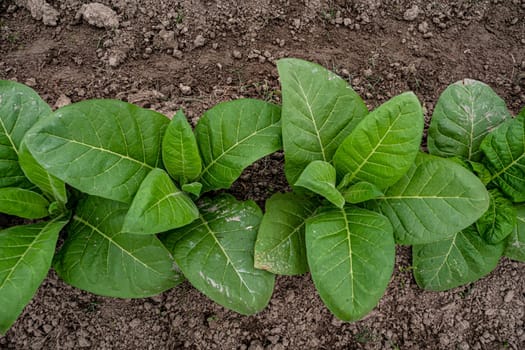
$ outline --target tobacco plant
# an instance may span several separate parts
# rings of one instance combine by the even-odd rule
[[[229,187],[247,166],[259,158],[281,148],[280,107],[265,102],[248,99],[222,103],[205,112],[193,132],[182,111],[170,120],[159,113],[117,100],[86,100],[53,111],[30,89],[14,82],[0,82],[0,166],[2,170],[0,181],[0,212],[32,219],[46,219],[39,223],[13,227],[0,231],[0,304],[4,305],[0,318],[0,332],[4,333],[16,319],[45,277],[51,264],[62,279],[73,286],[101,295],[125,298],[135,298],[152,296],[175,286],[186,278],[201,291],[217,302],[244,314],[252,314],[265,307],[273,291],[274,275],[253,268],[253,247],[262,212],[253,201],[241,202],[227,194],[200,197],[202,193]],[[55,249],[59,233],[65,227],[64,242],[55,256]],[[163,233],[160,240],[156,233]]]
[[[350,321],[363,317],[376,305],[390,281],[395,259],[395,244],[424,244],[441,240],[467,227],[479,218],[488,207],[488,194],[480,180],[466,169],[450,160],[424,154],[419,151],[423,131],[424,117],[420,103],[414,93],[405,93],[391,99],[369,113],[363,101],[344,80],[319,65],[295,59],[283,59],[277,63],[282,87],[282,133],[285,156],[285,174],[295,190],[290,193],[274,195],[267,203],[255,248],[255,266],[275,273],[292,275],[310,272],[316,288],[327,307],[339,318]]]

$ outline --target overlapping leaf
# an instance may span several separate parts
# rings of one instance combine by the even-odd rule
[[[431,154],[447,157],[458,156],[466,160],[479,161],[482,157],[480,145],[485,136],[507,119],[511,118],[504,101],[487,85],[476,80],[464,79],[451,85],[441,94],[435,107],[428,133],[428,149]]]
[[[487,209],[489,205],[489,199],[488,194],[484,186],[477,177],[457,163],[441,158],[420,154],[412,167],[399,182],[387,189],[384,196],[380,197],[378,201],[381,212],[389,218],[393,226],[397,244],[420,244],[429,243],[450,236],[474,223]]]
[[[504,255],[514,260],[525,262],[525,205],[520,205],[516,207],[517,217],[516,224],[512,232],[509,236],[506,241],[506,247],[504,253]]]
[[[178,181],[181,186],[190,181],[197,179],[200,174],[202,168],[202,164],[196,140],[191,127],[182,111],[178,111],[173,118],[167,128],[163,140],[162,148],[163,162],[169,174]]]
[[[440,291],[449,289],[475,281],[492,271],[496,266],[503,252],[503,244],[491,245],[486,243],[480,236],[476,229],[472,226],[461,231],[448,238],[428,244],[413,246],[413,259],[414,273],[417,284],[422,288],[436,291]]]
[[[476,228],[483,239],[490,244],[496,244],[504,240],[512,231],[516,225],[516,210],[511,201],[502,195],[498,189],[492,189],[487,192],[489,192],[490,202],[488,210],[480,217],[476,223]]]
[[[525,109],[514,119],[508,120],[497,129],[486,136],[481,145],[481,149],[485,155],[484,164],[488,168],[492,175],[491,181],[496,185],[515,202],[521,202],[525,201]]]
[[[191,284],[214,301],[241,314],[253,314],[263,309],[267,304],[272,294],[275,276],[266,271],[255,269],[253,257],[256,234],[262,215],[260,210],[254,202],[239,202],[230,195],[223,194],[212,198],[204,198],[199,205],[201,212],[200,218],[191,224],[183,228],[175,230],[163,236],[162,240],[172,253],[178,265]]]
[[[298,59],[280,59],[277,64],[282,88],[282,123],[283,145],[285,153],[285,172],[289,183],[294,184],[306,166],[311,162],[315,160],[330,162],[338,146],[368,112],[364,103],[354,90],[343,79],[319,65]]]
[[[379,188],[383,189],[397,182],[410,167],[414,161],[420,146],[423,129],[424,119],[420,103],[414,93],[404,93],[393,98],[380,106],[364,118],[338,148],[334,156],[334,165],[340,175],[344,175],[343,182],[340,186],[344,187],[349,184],[360,181],[370,182]]]
[[[376,186],[368,182],[357,182],[346,189],[343,193],[344,199],[349,203],[359,203],[367,201],[384,195]]]
[[[5,334],[29,302],[48,273],[55,250],[59,232],[68,220],[57,219],[53,221],[21,226],[15,226],[0,231],[0,304],[2,308],[0,315],[0,334]]]
[[[183,280],[183,276],[175,269],[172,256],[155,235],[136,235],[122,232],[121,228],[129,206],[123,203],[97,197],[90,196],[79,203],[71,224],[68,227],[68,238],[57,255],[54,264],[54,268],[63,280],[76,287],[100,295],[124,298],[139,298],[155,295],[175,286]]]
[[[229,188],[233,182],[237,179],[245,168],[260,158],[281,149],[280,107],[263,101],[251,99],[241,99],[232,101],[221,103],[204,113],[195,129],[195,134],[202,157],[203,167],[199,182],[203,183],[203,191],[225,188]]]
[[[50,113],[51,109],[38,95],[35,91],[28,87],[12,81],[0,81],[0,187],[16,186],[25,181],[25,176],[18,163],[18,154],[21,142],[26,132],[42,117]]]
[[[343,196],[336,187],[336,181],[337,181],[335,168],[329,163],[322,161],[313,161],[303,171],[294,186],[299,186],[307,189],[325,198],[337,207],[342,208],[346,202]]]
[[[74,187],[86,193],[125,202],[130,202],[141,183],[150,170],[160,165],[160,147],[164,131],[170,120],[158,113],[117,100],[88,100],[63,107],[35,125],[27,134],[25,141],[30,152],[47,171]]]
[[[305,243],[304,239],[306,219],[310,217],[318,207],[318,200],[293,193],[276,193],[270,199],[266,201],[266,210],[259,229],[255,246],[255,268],[266,270],[276,274],[289,275],[293,275],[302,274],[308,271]]]
[[[308,262],[315,285],[322,299],[329,309],[339,318],[346,321],[353,321],[361,318],[374,308],[386,289],[393,271],[395,254],[395,246],[391,225],[385,217],[378,213],[349,206],[342,209],[330,208],[308,220],[306,226],[306,243]]]
[[[48,209],[49,203],[41,194],[28,190],[15,187],[7,187],[3,188],[0,188],[0,213],[4,213],[30,219],[39,219],[48,216]]]
[[[125,218],[122,231],[139,234],[152,234],[166,231],[186,225],[198,218],[199,214],[198,209],[191,199],[183,192],[177,188],[167,173],[163,170],[156,168],[151,171],[145,178],[138,191]]]

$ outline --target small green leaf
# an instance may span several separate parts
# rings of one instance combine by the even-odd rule
[[[276,193],[270,199],[266,201],[266,211],[261,222],[255,245],[255,268],[262,269],[276,274],[287,275],[298,275],[308,272],[305,243],[304,239],[306,219],[310,217],[318,207],[319,203],[315,198],[310,198],[293,193]]]
[[[483,160],[483,164],[488,168],[492,175],[491,182],[496,185],[515,202],[525,202],[525,141],[525,110],[514,119],[510,119],[505,122],[498,128],[486,136],[481,145],[481,148],[486,157]]]
[[[160,150],[163,135],[169,119],[155,111],[143,109],[131,104],[115,100],[85,100],[59,109],[35,125],[26,135],[25,142],[32,155],[48,172],[85,193],[129,203],[133,198],[141,183],[151,169],[160,166],[161,161]]]
[[[150,171],[142,183],[137,193],[125,218],[122,231],[137,234],[153,234],[184,226],[198,218],[199,214],[198,209],[191,199],[183,192],[177,188],[167,173],[163,170],[157,168]]]
[[[176,262],[193,286],[219,304],[242,314],[253,314],[262,310],[268,303],[272,293],[274,284],[274,275],[254,268],[253,254],[256,235],[262,215],[260,210],[254,202],[240,202],[229,195],[223,194],[215,197],[203,199],[199,205],[201,213],[200,218],[190,225],[162,236],[162,240],[174,256]]]
[[[487,85],[476,80],[464,79],[451,85],[441,94],[435,107],[428,133],[428,149],[431,154],[445,157],[458,156],[466,160],[479,161],[482,157],[480,145],[484,137],[490,132],[511,116],[503,100]]]
[[[323,301],[334,315],[345,321],[354,321],[363,317],[376,306],[387,287],[393,271],[395,256],[395,245],[391,226],[387,218],[378,213],[346,205],[344,209],[328,208],[308,220],[306,226],[306,243],[308,262],[315,285]]]
[[[368,182],[361,181],[352,185],[343,191],[343,195],[346,201],[346,202],[355,204],[367,201],[384,195],[385,194],[374,185]]]
[[[198,198],[200,195],[202,191],[202,184],[198,182],[192,182],[194,183],[190,183],[182,185],[182,187],[181,187],[183,191],[189,193],[195,197]]]
[[[498,189],[493,189],[488,191],[490,199],[489,209],[480,217],[476,223],[477,230],[483,239],[490,244],[496,244],[504,240],[512,231],[516,224],[516,210],[511,201],[502,195]]]
[[[169,174],[182,185],[189,181],[195,180],[200,174],[202,168],[202,164],[196,140],[191,127],[181,109],[175,115],[168,126],[163,139],[162,148],[162,156],[164,164]]]
[[[51,221],[28,225],[11,227],[0,231],[0,304],[2,308],[0,315],[0,334],[5,334],[29,302],[48,273],[54,253],[59,233],[68,220],[58,219]]]
[[[489,203],[488,194],[484,186],[476,176],[460,165],[452,161],[438,157],[420,154],[411,169],[396,184],[385,190],[385,195],[378,199],[379,206],[382,213],[389,218],[394,228],[396,242],[400,244],[422,244],[444,239],[469,226],[473,223],[488,209]]]
[[[294,184],[306,166],[315,160],[330,162],[338,146],[368,112],[366,106],[360,97],[347,82],[332,72],[317,64],[297,59],[288,58],[277,61],[277,66],[282,87],[282,133],[285,156],[285,172],[289,183]]]
[[[413,246],[413,259],[414,273],[417,284],[422,288],[435,291],[443,291],[476,281],[490,272],[495,268],[503,252],[503,244],[492,245],[485,243],[473,226],[461,231],[448,238],[428,244]]]
[[[352,183],[360,181],[370,182],[380,189],[384,189],[398,181],[408,170],[413,163],[419,149],[423,130],[424,118],[419,100],[413,93],[409,92],[396,96],[383,104],[364,118],[338,148],[334,156],[334,165],[338,173],[344,175],[343,181],[339,186],[343,188]]]
[[[506,241],[506,247],[504,253],[504,255],[514,260],[518,261],[525,262],[525,205],[516,206],[517,217],[516,224],[513,229],[512,233],[509,236]]]
[[[22,84],[11,81],[0,80],[0,183],[0,187],[15,187],[26,180],[23,172],[18,163],[18,156],[20,145],[25,134],[38,120],[51,112],[51,108],[38,95],[34,90]]]
[[[481,163],[471,161],[469,162],[468,162],[471,169],[477,176],[482,182],[485,186],[486,185],[491,181],[492,176],[489,170]]]
[[[19,150],[19,164],[28,179],[45,193],[49,194],[56,200],[64,204],[67,203],[67,194],[65,184],[64,182],[49,173],[36,161],[27,148],[27,147],[23,141]]]
[[[240,99],[221,103],[204,113],[195,129],[195,134],[203,160],[203,169],[199,180],[203,185],[203,192],[224,188],[229,188],[234,181],[239,177],[244,169],[260,158],[281,149],[280,107],[263,101],[251,99]]]
[[[39,219],[48,216],[48,208],[49,202],[41,195],[35,192],[29,190],[18,188],[7,187],[5,188],[0,188],[0,213],[4,213],[30,219]]]
[[[305,188],[315,193],[320,195],[328,200],[337,207],[342,208],[346,202],[343,196],[336,187],[336,170],[331,164],[323,161],[313,161],[303,171],[295,184],[297,186]]]
[[[173,287],[183,281],[183,276],[176,270],[172,256],[155,235],[136,235],[122,232],[121,228],[129,206],[123,203],[92,196],[88,196],[79,203],[71,223],[68,227],[68,236],[63,246],[55,258],[54,267],[61,278],[67,283],[73,286],[99,295],[123,298],[141,298],[155,295]]]

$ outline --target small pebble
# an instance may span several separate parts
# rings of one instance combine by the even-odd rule
[[[504,302],[507,303],[511,302],[515,294],[516,293],[512,290],[508,291],[510,292],[507,292],[504,298]]]
[[[406,10],[403,16],[404,20],[407,21],[412,21],[416,20],[419,14],[420,10],[418,6],[416,4],[409,9]]]
[[[239,59],[243,58],[242,57],[242,55],[240,51],[236,50],[234,50],[232,54],[234,58]]]
[[[182,85],[184,84],[179,84],[179,88],[182,93],[182,94],[186,95],[190,95],[192,92],[192,90],[190,86]]]
[[[195,48],[196,47],[201,47],[205,45],[206,43],[206,39],[201,35],[197,35],[197,36],[194,41]]]

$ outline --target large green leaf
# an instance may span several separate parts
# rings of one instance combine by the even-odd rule
[[[253,257],[256,234],[262,215],[256,204],[250,201],[246,202],[239,202],[230,195],[223,194],[212,198],[205,198],[200,203],[201,217],[188,226],[173,231],[163,236],[163,241],[173,255],[178,265],[191,284],[214,301],[241,314],[253,314],[263,309],[267,304],[272,294],[274,282],[274,275],[262,270],[255,269]]]
[[[355,182],[362,181],[370,182],[380,189],[384,189],[398,181],[411,166],[419,150],[423,130],[424,118],[419,100],[413,93],[409,92],[397,96],[384,103],[364,118],[338,148],[334,156],[334,164],[339,175],[344,175],[342,187]]]
[[[37,186],[44,192],[48,194],[57,201],[63,204],[67,203],[67,193],[65,185],[63,181],[52,175],[48,172],[36,161],[27,148],[27,147],[23,141],[19,150],[19,164],[28,179]]]
[[[163,139],[162,148],[162,152],[163,162],[169,174],[178,181],[181,186],[193,180],[197,179],[200,174],[202,168],[202,164],[196,139],[191,127],[181,109],[175,115],[168,126]]]
[[[504,240],[512,231],[516,224],[516,210],[511,201],[502,195],[498,189],[492,189],[487,192],[489,192],[490,202],[488,210],[480,217],[476,223],[476,228],[483,239],[490,244],[496,244]]]
[[[346,188],[343,193],[344,199],[349,203],[355,203],[353,204],[364,202],[384,195],[385,194],[374,185],[368,182],[358,182]]]
[[[199,214],[198,209],[191,199],[183,192],[177,188],[167,173],[163,170],[156,168],[151,171],[144,180],[137,193],[125,218],[122,231],[139,234],[152,234],[166,231],[186,225],[198,218]]]
[[[115,100],[88,100],[63,107],[38,123],[27,133],[25,141],[28,148],[37,161],[49,172],[72,186],[86,193],[125,202],[130,202],[141,183],[151,169],[161,164],[160,147],[165,128],[169,122],[168,118],[154,111],[143,109],[131,104]]]
[[[15,187],[7,187],[3,188],[0,188],[0,213],[4,213],[30,219],[39,219],[48,216],[48,210],[49,202],[41,195],[32,191]]]
[[[496,185],[515,202],[521,202],[525,201],[525,110],[515,119],[508,120],[495,130],[487,135],[481,144],[481,148],[486,157],[483,160],[486,167],[488,168],[492,175],[491,181]]]
[[[332,72],[319,65],[302,60],[289,58],[279,60],[277,64],[282,88],[282,132],[285,155],[285,172],[289,183],[294,184],[307,165],[314,160],[330,162],[338,146],[368,112],[363,101],[347,82]]]
[[[456,156],[469,160],[479,161],[482,157],[480,145],[484,137],[490,132],[511,116],[503,100],[487,85],[475,80],[465,79],[448,86],[438,99],[434,111],[428,133],[428,149],[431,154],[447,157]]]
[[[170,253],[154,235],[136,235],[122,232],[121,228],[129,206],[123,203],[92,196],[89,196],[79,203],[71,224],[67,227],[69,235],[54,262],[54,267],[62,279],[73,286],[100,295],[124,298],[138,298],[152,296],[171,288],[182,281],[183,277],[175,268],[173,259]]]
[[[255,245],[255,268],[266,270],[276,274],[287,275],[295,275],[302,274],[308,271],[305,242],[304,240],[306,219],[310,217],[315,211],[319,204],[318,200],[293,193],[276,193],[270,199],[266,201],[266,211],[261,222]]]
[[[35,91],[28,87],[12,81],[4,81],[0,80],[0,187],[5,187],[16,186],[24,181],[25,177],[18,163],[18,154],[21,142],[26,132],[36,123],[38,119],[50,113],[51,109],[38,95]]]
[[[476,229],[472,226],[445,239],[427,244],[413,246],[413,259],[414,273],[417,284],[422,288],[437,291],[442,291],[473,282],[486,275],[496,267],[503,250],[503,244],[491,245],[486,243],[480,236]]]
[[[512,232],[509,236],[506,241],[506,247],[504,253],[504,255],[514,260],[525,262],[525,205],[516,206],[517,217],[516,224]]]
[[[329,200],[331,203],[340,208],[344,207],[345,201],[342,195],[336,187],[336,170],[331,164],[324,161],[318,161],[314,161],[307,166],[302,173],[295,184],[295,186],[303,187]]]
[[[460,165],[447,159],[420,154],[412,167],[399,182],[387,189],[384,196],[378,198],[381,212],[389,218],[394,228],[396,242],[400,244],[423,244],[439,240],[452,235],[472,224],[488,209],[489,203],[488,194],[484,186],[476,176]]]
[[[242,99],[232,101],[221,103],[204,113],[195,129],[195,134],[202,157],[203,167],[199,182],[203,183],[203,191],[225,188],[229,188],[234,181],[239,177],[244,169],[260,158],[281,149],[281,138],[280,107],[263,101],[251,99]]]
[[[354,321],[361,318],[374,308],[386,289],[393,271],[395,259],[395,246],[391,225],[385,217],[378,213],[347,205],[344,209],[329,208],[308,220],[306,226],[306,244],[308,261],[314,283],[322,299],[329,309],[339,318],[346,321]]]
[[[0,304],[2,308],[0,315],[0,334],[5,334],[29,302],[48,273],[55,250],[59,232],[68,220],[58,219],[53,221],[21,226],[15,226],[0,231]]]

